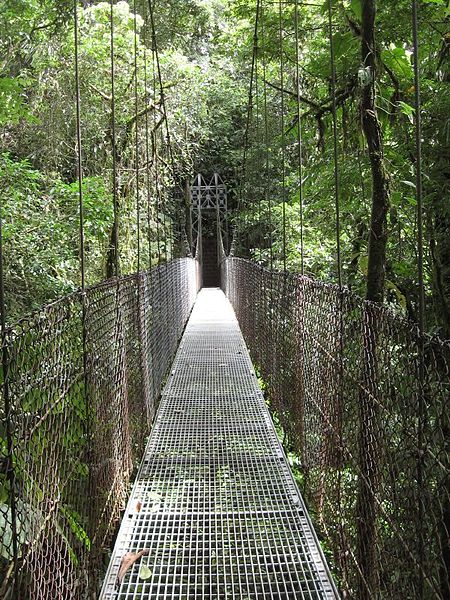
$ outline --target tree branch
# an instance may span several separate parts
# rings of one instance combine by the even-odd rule
[[[285,93],[296,99],[297,99],[297,93],[290,90],[288,90],[266,80],[264,80],[267,85],[272,88],[283,93]],[[300,96],[300,100],[309,106],[313,108],[320,109],[321,105],[301,95]]]
[[[94,85],[92,83],[88,83],[88,87],[100,96],[101,98],[111,104],[112,100],[111,96],[107,95],[107,94],[100,90]]]

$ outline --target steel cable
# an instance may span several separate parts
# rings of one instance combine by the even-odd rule
[[[285,116],[284,64],[283,19],[282,3],[281,0],[279,2],[279,38],[280,60],[280,76],[281,110],[281,160],[282,178],[281,183],[282,205],[282,256],[283,272],[287,273],[286,220],[286,163]]]
[[[244,133],[243,154],[238,198],[237,215],[239,220],[241,213],[247,209],[248,205],[247,201],[243,199],[243,193],[246,189],[247,177],[247,156],[249,148],[249,138],[253,106],[253,89],[257,56],[258,37],[259,9],[261,0],[257,0],[255,22],[254,26],[251,68],[246,117],[246,123]],[[236,231],[238,238],[240,233],[240,225],[238,220]]]
[[[340,183],[339,168],[338,145],[337,118],[336,95],[336,74],[335,53],[333,39],[332,2],[332,0],[328,0],[327,4],[328,14],[328,31],[330,55],[331,83],[332,109],[333,137],[334,184],[335,192],[335,220],[336,242],[336,262],[338,285],[342,287],[341,258],[340,214]]]
[[[273,271],[273,241],[272,236],[273,232],[272,217],[272,199],[269,186],[270,176],[269,132],[268,119],[268,105],[267,82],[267,70],[266,47],[265,23],[264,19],[265,15],[264,6],[264,0],[261,0],[261,32],[262,54],[263,83],[264,115],[264,128],[265,160],[265,175],[264,179],[265,199],[267,203],[268,209],[269,242],[270,270]]]
[[[114,265],[114,274],[117,278],[120,270],[119,261],[119,207],[118,188],[117,165],[117,152],[116,129],[116,108],[115,85],[115,59],[114,36],[114,0],[110,0],[110,63],[111,75],[110,79],[111,99],[111,122],[110,126],[111,130],[112,160],[112,186],[113,202],[114,222],[113,226],[114,234],[113,244],[114,256],[113,267]]]
[[[140,177],[139,154],[139,117],[138,78],[138,44],[137,21],[138,14],[137,9],[136,0],[134,0],[133,3],[134,16],[133,31],[133,38],[134,53],[133,57],[134,69],[134,100],[135,154],[135,176],[136,180],[135,184],[136,204],[136,223],[137,251],[137,272],[139,275],[141,268],[141,260],[140,252],[141,248],[140,229]]]
[[[418,351],[419,373],[418,408],[418,453],[417,476],[419,524],[419,552],[422,562],[425,555],[425,533],[423,525],[425,508],[422,496],[422,492],[424,481],[424,433],[426,424],[425,377],[424,337],[425,329],[425,296],[423,254],[423,195],[422,172],[422,131],[421,108],[421,92],[418,25],[418,5],[417,0],[412,0],[413,67],[414,73],[414,98],[415,150],[416,154],[415,160],[417,218],[417,262],[418,284],[418,310],[419,342]],[[418,599],[424,598],[424,573],[419,570]]]
[[[300,229],[300,245],[301,267],[301,273],[304,274],[304,240],[303,217],[303,166],[302,143],[302,128],[301,103],[300,67],[299,36],[298,2],[295,2],[294,17],[295,52],[296,60],[296,84],[297,100],[296,104],[297,112],[297,160],[298,164],[299,194],[299,207]]]

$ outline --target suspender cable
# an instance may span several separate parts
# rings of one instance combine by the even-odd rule
[[[165,124],[167,141],[171,160],[172,162],[172,167],[174,167],[173,160],[173,156],[171,138],[167,115],[166,102],[164,90],[158,49],[154,16],[153,0],[148,0],[150,21],[152,33],[153,42],[155,53],[157,73],[160,91],[161,104],[163,111],[163,116]],[[173,175],[175,175],[174,171]]]
[[[422,173],[422,131],[421,108],[421,93],[420,76],[419,53],[418,26],[418,5],[417,0],[412,0],[413,16],[413,48],[414,70],[415,92],[415,134],[416,156],[416,188],[417,210],[417,241],[418,263],[419,305],[419,327],[422,334],[425,329],[425,299],[424,284],[423,261],[423,196]]]
[[[81,120],[80,82],[79,73],[79,54],[78,11],[78,0],[74,0],[74,55],[76,106],[76,133],[77,155],[77,168],[78,186],[79,208],[79,253],[80,265],[81,287],[82,292],[84,293],[85,287],[85,245],[84,222],[83,182],[82,155]]]
[[[156,113],[154,113],[152,132],[152,144],[153,162],[155,174],[156,202],[156,216],[157,238],[158,265],[161,262],[162,256],[161,242],[163,238],[166,242],[166,235],[165,218],[160,222],[160,210],[162,210],[162,195],[160,181],[158,146],[158,130],[160,125],[157,121],[156,117]],[[152,77],[153,95],[156,105],[157,75],[157,49],[156,44],[155,29],[152,25],[153,7],[152,0],[148,1],[148,14],[150,26],[152,53]],[[159,95],[159,103],[162,107],[162,99]],[[161,226],[163,229],[163,233],[161,236]]]
[[[426,412],[424,383],[425,375],[424,343],[425,321],[425,300],[423,262],[423,196],[422,173],[422,136],[420,70],[419,57],[418,14],[418,0],[412,0],[412,20],[415,103],[415,140],[416,162],[415,166],[416,176],[417,228],[417,262],[419,293],[418,310],[419,340],[418,355],[419,379],[418,408],[418,450],[417,475],[419,526],[418,545],[419,561],[422,566],[425,562],[425,532],[424,527],[425,509],[422,497],[424,476],[424,434],[426,418]],[[418,598],[423,598],[424,592],[424,574],[423,569],[418,569]]]
[[[168,181],[164,179],[163,192],[164,211],[166,243],[166,260],[169,261],[172,257],[172,227],[173,223],[172,219]],[[164,133],[161,129],[160,133],[161,145],[161,152],[163,159],[163,163],[166,168],[168,168],[167,157],[168,148],[167,141],[164,136]]]
[[[133,8],[134,12],[134,85],[135,131],[135,169],[136,185],[135,189],[136,199],[137,240],[137,273],[139,273],[141,269],[140,258],[140,247],[141,243],[140,236],[140,191],[139,180],[140,176],[139,159],[139,127],[138,96],[138,46],[137,23],[137,11],[136,0],[134,0]]]
[[[74,0],[74,64],[76,107],[76,140],[77,168],[79,211],[79,258],[81,281],[82,323],[83,374],[83,380],[84,386],[83,391],[86,410],[86,418],[85,429],[87,441],[88,462],[90,462],[89,454],[91,450],[90,408],[88,394],[87,357],[86,305],[85,289],[86,285],[85,264],[85,242],[84,219],[83,176],[82,142],[81,127],[81,101],[79,67],[79,31],[78,8],[78,0]],[[91,489],[91,469],[89,469],[89,489]]]
[[[79,209],[79,256],[82,298],[83,304],[83,356],[85,362],[86,354],[85,307],[84,296],[86,283],[85,268],[85,242],[84,219],[83,175],[82,152],[81,119],[81,100],[80,87],[79,64],[79,39],[78,0],[74,0],[74,4],[73,8],[74,14],[74,64],[76,107],[76,149],[78,189]],[[86,376],[86,364],[84,364],[84,372]]]
[[[160,204],[162,213],[163,221],[164,250],[166,263],[169,259],[169,236],[168,217],[167,213],[168,209],[167,202],[167,191],[164,178],[160,182]],[[155,132],[156,142],[156,147],[158,147],[158,142],[159,140],[161,155],[159,164],[164,173],[164,168],[167,164],[164,158],[164,137],[159,129]]]
[[[255,73],[256,56],[258,40],[258,30],[259,12],[260,0],[257,0],[256,14],[253,39],[252,60],[250,78],[246,119],[246,125],[244,135],[243,162],[244,168],[249,144],[249,134],[251,121],[253,102],[253,85]]]
[[[264,2],[261,0],[261,33],[262,55],[263,83],[264,120],[265,152],[265,175],[264,179],[265,197],[268,207],[269,231],[270,270],[273,271],[273,250],[272,227],[272,201],[269,187],[270,175],[269,137],[268,116],[267,80],[267,70],[265,44],[266,41],[265,36],[264,9]]]
[[[295,2],[294,17],[295,40],[296,52],[296,76],[297,100],[296,104],[297,110],[297,146],[298,168],[299,190],[299,207],[300,229],[300,246],[301,274],[304,275],[304,241],[303,218],[303,168],[302,145],[302,130],[301,107],[300,71],[299,66],[300,59],[299,44],[298,8],[298,1]]]
[[[264,177],[264,199],[267,204],[268,214],[269,242],[269,265],[270,269],[269,274],[268,283],[263,291],[263,296],[265,299],[265,315],[271,315],[274,304],[274,282],[273,259],[273,236],[272,213],[272,203],[271,190],[269,185],[270,179],[269,131],[268,112],[267,77],[266,35],[265,20],[265,9],[264,0],[261,0],[261,50],[262,68],[263,90],[264,137],[264,150],[265,154]],[[267,333],[269,342],[268,347],[273,348],[274,330],[274,322],[272,318],[268,318],[268,322]]]
[[[157,41],[156,30],[154,15],[154,8],[153,4],[154,0],[148,0],[150,22],[154,47],[157,73],[160,92],[160,97],[164,123],[166,132],[166,136],[173,181],[175,186],[175,178],[176,174],[174,160],[172,144],[170,131],[167,114],[167,106],[163,84],[161,68]],[[167,254],[167,236],[166,238],[166,256]],[[165,233],[167,234],[165,226]]]
[[[161,264],[161,236],[160,225],[161,225],[159,216],[161,203],[161,195],[159,175],[159,166],[157,144],[157,129],[156,110],[153,116],[153,124],[151,137],[152,143],[153,164],[155,176],[155,194],[156,204],[155,208],[156,212],[156,219],[155,217],[157,240],[157,248],[158,264]],[[156,68],[155,49],[153,35],[152,36],[152,79],[153,95],[155,104],[156,106]]]
[[[260,129],[259,125],[260,115],[259,105],[260,101],[259,86],[258,60],[259,48],[259,43],[258,32],[256,32],[255,76],[255,94],[256,122],[255,126],[256,130],[255,132],[256,146],[256,165],[258,168],[260,155]],[[259,180],[256,188],[257,196],[257,208],[258,230],[258,240],[260,239],[261,223],[261,198]],[[262,263],[262,245],[259,241],[259,259]]]
[[[145,160],[146,164],[145,173],[146,188],[147,208],[147,232],[148,254],[148,265],[149,271],[152,267],[152,250],[151,246],[152,242],[151,227],[151,199],[150,176],[150,170],[151,164],[149,148],[150,141],[149,138],[149,126],[148,109],[145,113]],[[144,45],[144,83],[146,102],[148,102],[147,91],[148,82],[147,71],[148,67],[147,62],[147,51]]]
[[[252,59],[249,88],[245,130],[244,135],[243,157],[242,164],[240,190],[238,201],[238,217],[243,207],[243,203],[242,192],[245,178],[246,178],[247,155],[249,144],[249,133],[250,129],[253,105],[253,85],[255,73],[256,56],[258,41],[258,32],[260,0],[257,0],[255,21],[253,39]]]
[[[332,0],[328,0],[328,25],[330,56],[331,80],[332,106],[333,138],[334,179],[335,195],[335,217],[336,239],[336,262],[338,283],[341,288],[342,286],[341,261],[340,228],[340,181],[338,163],[338,145],[337,122],[336,95],[336,75],[335,56],[333,40],[332,5]]]
[[[119,258],[118,235],[119,220],[118,209],[117,153],[116,140],[115,109],[115,67],[114,44],[114,0],[110,0],[110,57],[111,79],[111,132],[112,154],[112,187],[113,199],[114,221],[113,229],[114,259],[114,274],[117,278],[119,274]]]
[[[285,146],[285,116],[284,79],[283,30],[283,23],[282,0],[279,0],[279,34],[280,56],[280,78],[281,100],[281,130],[282,174],[282,236],[283,258],[283,271],[286,275],[287,269],[286,262],[286,184]]]
[[[341,467],[342,453],[342,435],[343,401],[344,357],[344,340],[343,303],[344,299],[342,285],[341,251],[340,228],[340,183],[338,159],[338,142],[336,96],[336,74],[335,55],[333,41],[332,0],[328,0],[328,26],[330,57],[331,79],[332,107],[333,139],[334,180],[335,194],[335,222],[336,244],[336,259],[337,277],[339,288],[338,307],[339,317],[338,321],[339,351],[339,359],[338,363],[339,373],[339,381],[336,400],[333,410],[333,419],[336,424],[335,444],[338,463]],[[342,469],[339,467],[337,482],[337,498],[340,515],[342,510]],[[339,519],[339,536],[342,543],[345,538],[341,519]]]
[[[6,474],[9,485],[9,496],[11,520],[11,526],[12,548],[13,554],[12,559],[13,563],[11,596],[15,598],[17,582],[18,564],[19,557],[18,552],[17,519],[16,491],[13,455],[13,436],[11,406],[11,397],[9,383],[9,356],[7,339],[6,316],[6,306],[4,272],[3,232],[2,223],[3,219],[2,210],[2,206],[0,202],[0,320],[2,375],[3,406],[6,438]]]

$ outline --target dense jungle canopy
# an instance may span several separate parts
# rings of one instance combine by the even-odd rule
[[[174,225],[176,212],[185,201],[183,190],[195,174],[219,172],[230,188],[235,231],[239,231],[239,254],[282,267],[282,205],[286,214],[287,268],[299,271],[303,256],[304,273],[335,283],[335,190],[332,77],[328,31],[328,3],[322,0],[282,3],[281,21],[278,2],[261,2],[265,26],[254,38],[256,0],[158,0],[154,3],[156,35],[163,90],[159,90],[153,38],[148,23],[148,2],[117,2],[114,7],[115,53],[115,129],[118,182],[120,269],[125,274],[137,269],[135,179],[135,158],[143,171],[139,204],[142,212],[143,268],[181,252]],[[78,189],[77,177],[73,7],[72,0],[0,0],[0,188],[8,317],[11,321],[79,286]],[[387,200],[386,302],[396,311],[416,321],[418,308],[417,262],[417,212],[415,188],[414,81],[410,0],[379,0],[375,23],[375,104],[384,154]],[[449,10],[445,0],[421,0],[419,7],[419,52],[422,99],[426,320],[427,329],[450,338],[450,308],[449,96],[448,92]],[[365,295],[373,179],[361,118],[367,65],[361,65],[362,0],[333,0],[332,40],[335,64],[336,150],[339,158],[342,282],[360,295]],[[87,284],[111,275],[111,247],[117,232],[113,232],[111,83],[109,3],[86,0],[79,5],[79,60],[83,157]],[[161,108],[164,99],[171,140],[169,152]],[[302,241],[300,227],[300,188],[302,197]],[[260,178],[267,160],[267,177]],[[299,121],[302,145],[299,152]],[[271,221],[267,216],[270,197]],[[135,25],[138,35],[135,55]]]

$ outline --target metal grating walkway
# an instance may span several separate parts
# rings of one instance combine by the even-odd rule
[[[336,599],[337,595],[298,490],[279,442],[256,378],[249,355],[231,306],[222,292],[216,289],[205,289],[200,292],[174,362],[172,371],[164,391],[155,424],[126,510],[100,597],[104,600],[119,600],[145,598],[158,600],[223,599]],[[144,550],[150,551],[133,565],[117,589],[116,579],[123,554]]]

